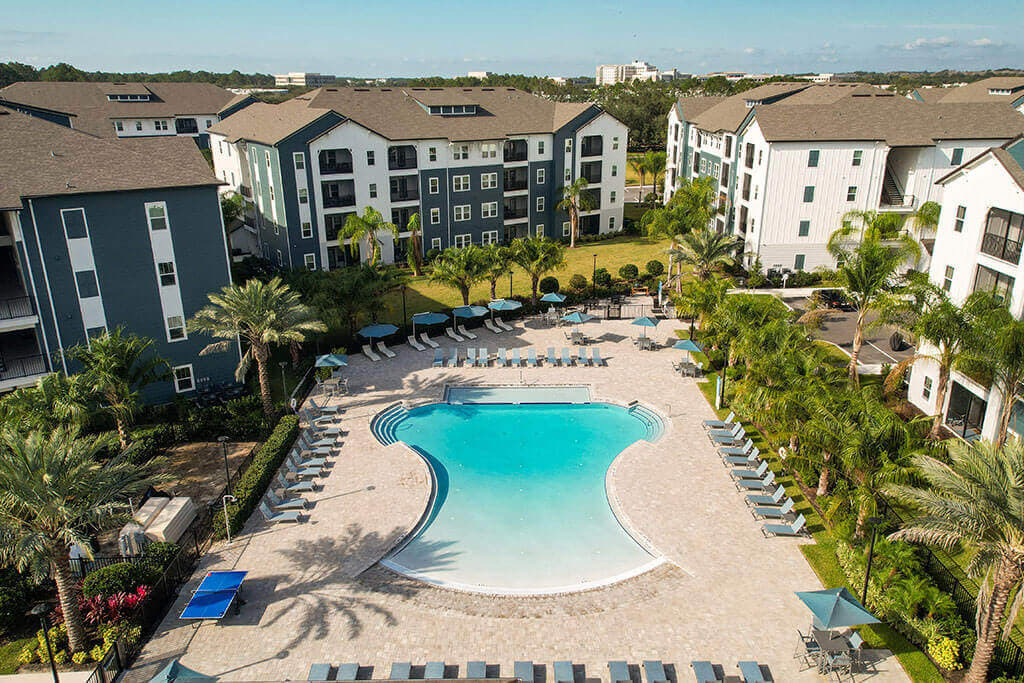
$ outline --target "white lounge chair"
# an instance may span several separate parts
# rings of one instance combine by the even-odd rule
[[[380,361],[381,359],[372,349],[369,344],[362,345],[362,353],[370,360],[374,362]]]
[[[381,341],[376,344],[378,352],[389,358],[393,358],[397,355],[389,349],[383,341]]]
[[[495,318],[495,324],[502,329],[506,331],[512,331],[515,329],[511,326],[506,323],[500,318]]]
[[[427,346],[431,348],[437,349],[440,345],[432,340],[426,332],[420,333],[420,340]]]
[[[322,473],[322,467],[299,467],[295,465],[294,461],[290,459],[286,459],[285,464],[288,474],[295,478],[301,479],[308,478],[318,478]]]
[[[590,358],[587,352],[587,347],[580,347],[577,353],[577,365],[580,366],[590,365],[591,363]]]
[[[415,336],[408,336],[407,339],[409,345],[417,351],[425,351],[426,347],[421,344],[416,340]]]
[[[504,347],[499,347],[497,350],[497,358],[494,366],[507,366],[508,362],[507,363],[506,350]]]
[[[331,415],[338,413],[340,409],[338,406],[333,406],[325,403],[323,404],[319,404],[311,397],[308,401],[309,405],[322,415],[326,414]]]
[[[486,319],[483,324],[490,331],[496,334],[500,334],[504,331],[495,326],[495,325],[490,319]]]
[[[600,354],[600,351],[598,347],[591,347],[592,364],[595,366],[602,366],[605,364]]]
[[[476,359],[476,349],[473,347],[468,347],[467,350],[467,365],[475,366],[477,364]]]
[[[448,337],[458,342],[462,342],[466,340],[461,336],[452,328],[446,328],[445,332]]]
[[[472,340],[478,339],[478,336],[472,332],[468,331],[464,325],[459,325],[457,329],[458,333],[465,338]]]

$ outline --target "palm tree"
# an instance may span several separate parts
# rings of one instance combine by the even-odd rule
[[[0,424],[18,424],[22,429],[39,429],[52,427],[55,421],[63,426],[80,426],[85,422],[95,401],[95,391],[82,374],[66,375],[60,371],[41,377],[35,385],[19,388],[0,399]]]
[[[715,214],[715,207],[718,197],[714,179],[708,176],[703,176],[683,183],[670,200],[668,206],[677,208],[683,224],[681,232],[689,232],[709,228]]]
[[[839,259],[843,259],[859,245],[868,241],[878,241],[897,242],[907,249],[907,256],[918,256],[920,252],[919,246],[912,236],[904,229],[907,221],[905,217],[897,213],[866,210],[852,210],[843,215],[841,227],[831,234],[826,246],[832,255]]]
[[[149,384],[168,379],[170,375],[169,363],[151,351],[153,340],[125,332],[119,327],[114,330],[92,338],[88,345],[77,345],[70,350],[71,357],[79,361],[83,367],[82,374],[87,384],[92,386],[102,403],[101,409],[111,414],[115,421],[121,447],[126,448],[129,441],[128,428],[131,424],[138,406],[140,391]]]
[[[110,444],[108,438],[97,436],[81,437],[75,427],[24,433],[7,426],[0,435],[0,442],[6,451],[0,461],[0,561],[24,570],[45,565],[55,582],[67,629],[70,649],[74,652],[84,651],[88,644],[79,603],[78,587],[70,569],[69,548],[75,544],[88,553],[90,534],[122,525],[132,514],[128,499],[139,496],[160,479],[153,476],[149,467],[129,462],[123,453],[101,464],[99,456]]]
[[[918,509],[922,515],[889,537],[917,543],[938,545],[948,551],[963,549],[969,553],[968,574],[981,580],[977,601],[976,629],[978,638],[970,668],[965,679],[966,683],[982,683],[986,681],[989,667],[1000,631],[1004,638],[1013,626],[1020,603],[1024,560],[1024,443],[1016,440],[1001,446],[986,442],[949,441],[949,465],[933,457],[919,456],[915,462],[927,484],[921,487],[893,486],[887,490],[901,501]]]
[[[415,276],[422,276],[422,272],[423,258],[421,236],[421,221],[419,212],[414,212],[410,217],[407,224],[406,229],[409,233],[409,246],[407,254],[407,259],[410,266],[413,270]]]
[[[570,248],[575,248],[579,232],[579,212],[592,210],[594,205],[590,195],[586,190],[588,183],[585,178],[579,178],[573,182],[559,189],[559,194],[562,198],[557,205],[556,209],[568,212],[570,219]]]
[[[223,340],[210,344],[200,351],[200,355],[226,351],[241,338],[249,345],[236,368],[235,377],[241,382],[255,359],[265,416],[271,417],[274,412],[268,365],[271,345],[305,341],[309,332],[323,332],[327,329],[301,301],[298,294],[282,282],[278,276],[266,283],[252,278],[242,286],[236,285],[225,287],[218,293],[208,295],[210,304],[197,312],[191,323],[193,329]]]
[[[726,265],[731,265],[736,262],[735,255],[742,247],[743,241],[739,238],[712,230],[707,227],[682,235],[679,240],[668,252],[676,263],[692,265],[698,278],[703,280],[708,278],[716,268]]]
[[[729,282],[723,278],[711,277],[705,280],[690,280],[681,286],[681,292],[675,296],[675,304],[679,313],[687,315],[691,318],[690,329],[690,336],[693,337],[694,317],[698,322],[698,327],[702,327],[703,323],[707,316],[711,315],[725,299],[729,288]]]
[[[398,235],[398,228],[392,223],[386,222],[380,212],[367,205],[362,216],[355,214],[349,216],[339,234],[339,247],[344,248],[344,243],[346,239],[350,240],[350,253],[357,255],[361,243],[367,243],[370,249],[369,258],[370,265],[374,266],[380,258],[381,252],[380,233],[390,234],[396,239]],[[365,255],[360,255],[365,261]]]
[[[646,158],[642,155],[632,155],[628,158],[627,162],[632,169],[637,175],[640,181],[639,192],[639,203],[643,204],[643,194],[644,180],[648,171],[648,164]]]
[[[816,496],[828,495],[835,460],[845,442],[845,435],[848,425],[845,410],[847,399],[842,392],[823,392],[806,395],[806,408],[808,417],[801,427],[800,432],[801,443],[805,445],[801,450],[800,457],[818,468],[819,476],[816,491]]]
[[[978,311],[977,320],[972,329],[971,338],[966,355],[967,361],[992,377],[992,385],[1003,395],[995,443],[1002,446],[1007,440],[1010,420],[1016,403],[1022,399],[1022,388],[1024,384],[1024,321],[1015,319],[1002,299],[990,293],[980,292],[973,295],[973,304]]]
[[[460,248],[449,247],[434,260],[430,277],[431,281],[456,289],[460,292],[463,305],[469,305],[469,294],[472,287],[487,278],[489,264],[483,249],[475,244]]]
[[[497,281],[502,277],[510,273],[512,264],[512,251],[510,247],[502,246],[496,244],[492,244],[485,248],[485,258],[487,262],[487,272],[486,277],[490,286],[490,297],[492,301],[497,298],[496,293]]]
[[[643,160],[648,172],[652,174],[653,191],[656,201],[659,195],[658,189],[659,187],[659,177],[664,175],[666,167],[667,154],[663,151],[647,151],[644,155]]]
[[[513,261],[523,269],[531,278],[531,303],[536,306],[538,298],[538,287],[540,279],[548,273],[566,267],[565,248],[562,244],[546,238],[518,238],[511,244]]]

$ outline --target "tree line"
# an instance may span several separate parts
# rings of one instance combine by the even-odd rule
[[[13,61],[0,64],[0,87],[4,87],[13,83],[23,81],[41,81],[142,82],[151,81],[174,82],[200,82],[211,83],[223,87],[274,87],[274,75],[257,73],[243,73],[236,69],[227,73],[206,71],[178,70],[170,72],[123,72],[83,71],[70,64],[63,62],[38,69],[30,65]]]

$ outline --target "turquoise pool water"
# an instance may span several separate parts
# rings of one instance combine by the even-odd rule
[[[660,422],[612,404],[591,403],[583,404],[485,404],[465,405],[433,404],[411,410],[390,424],[390,435],[417,450],[432,465],[437,485],[436,501],[419,533],[386,561],[392,568],[434,582],[480,591],[536,593],[578,589],[632,575],[659,563],[623,529],[609,506],[604,480],[609,466],[620,452],[641,438],[655,439],[660,433]]]

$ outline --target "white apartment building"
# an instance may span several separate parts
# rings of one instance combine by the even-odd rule
[[[1018,318],[1024,318],[1024,264],[1020,261],[1024,239],[1024,139],[1019,139],[985,151],[937,181],[943,188],[942,210],[929,272],[930,280],[947,291],[954,302],[961,303],[972,293],[979,290],[991,291],[1008,301],[1011,313]],[[1005,395],[1000,387],[988,387],[959,372],[953,371],[943,407],[937,405],[938,366],[934,362],[926,360],[914,364],[909,378],[908,399],[926,413],[932,415],[941,412],[950,431],[964,438],[993,438],[997,432]],[[1009,427],[1016,435],[1024,437],[1024,402],[1017,401]]]
[[[609,85],[637,80],[655,81],[659,79],[659,69],[655,66],[640,60],[636,60],[630,64],[599,65],[596,69],[596,86]]]
[[[315,72],[290,72],[286,74],[275,75],[275,85],[287,87],[291,86],[316,88],[336,83],[336,76],[327,74],[322,74]]]
[[[942,187],[934,182],[963,162],[1024,132],[1024,119],[1003,103],[917,103],[869,85],[838,83],[821,84],[803,83],[770,83],[727,98],[681,98],[669,113],[665,186],[666,202],[682,181],[700,176],[712,176],[720,190],[716,229],[743,237],[748,267],[759,255],[764,269],[811,270],[820,266],[835,267],[825,244],[850,210],[881,211],[910,215],[928,201],[941,201]]]

